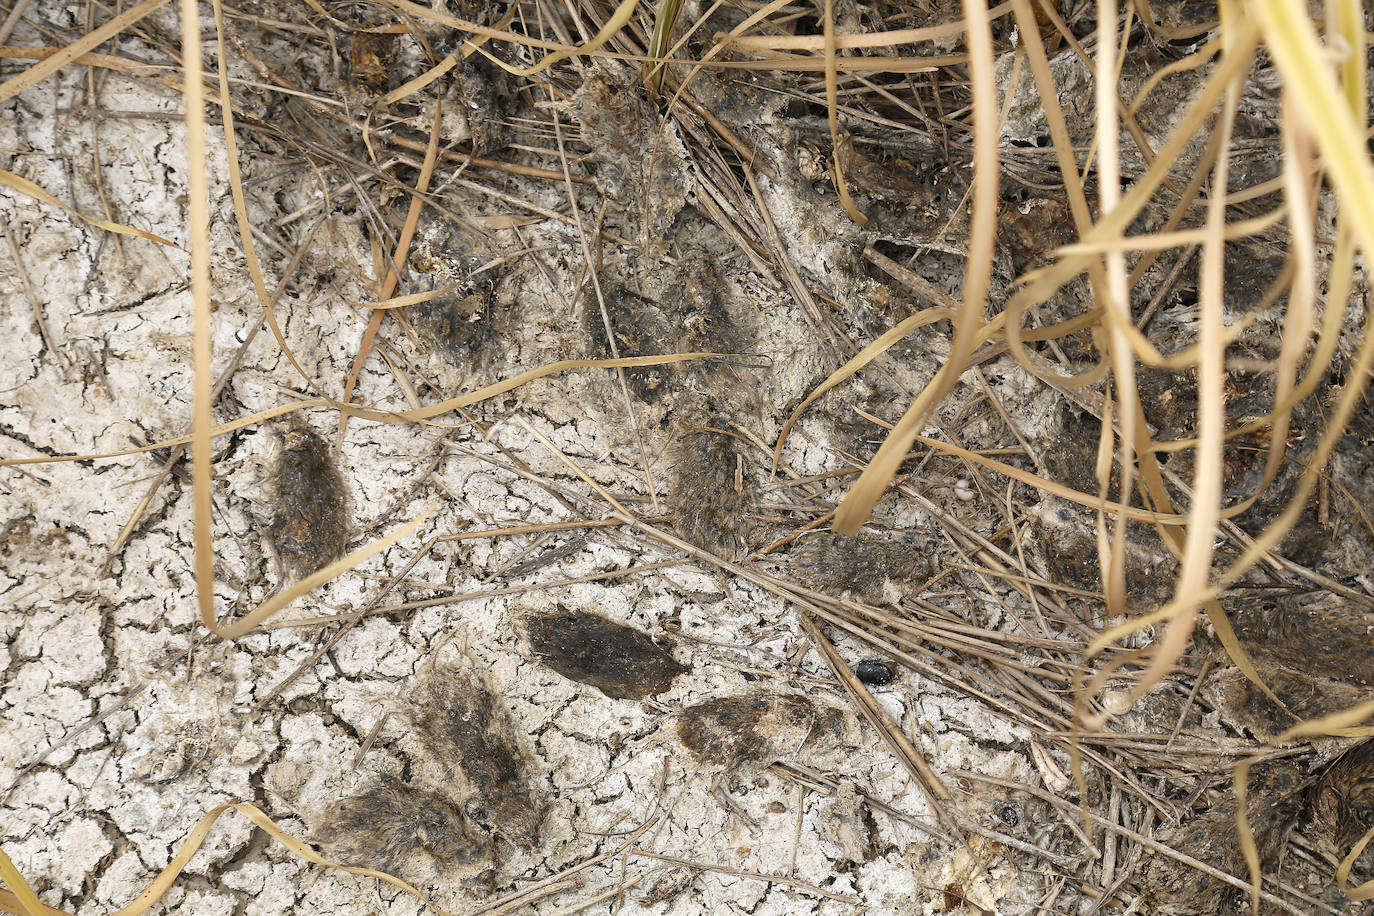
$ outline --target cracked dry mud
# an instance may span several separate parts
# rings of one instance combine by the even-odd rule
[[[354,422],[336,446],[337,415],[314,409],[288,426],[252,425],[215,441],[216,600],[230,616],[437,504],[418,534],[294,604],[276,626],[229,644],[209,642],[195,612],[188,476],[168,475],[122,550],[110,550],[166,455],[37,465],[0,471],[0,669],[0,842],[46,903],[86,914],[124,906],[174,854],[195,822],[215,804],[251,800],[290,833],[344,862],[393,870],[457,913],[482,907],[614,848],[650,819],[627,873],[615,861],[585,870],[526,908],[550,914],[623,886],[627,911],[662,914],[1031,913],[1050,886],[1086,859],[1067,816],[1037,798],[954,775],[963,772],[1039,787],[1046,779],[1028,750],[1036,730],[951,684],[941,665],[905,666],[846,633],[832,638],[883,711],[954,788],[961,816],[984,831],[958,847],[939,839],[928,800],[869,725],[858,719],[789,607],[774,593],[618,529],[429,542],[435,537],[603,515],[599,497],[514,419],[521,417],[632,509],[698,547],[833,595],[902,609],[918,636],[955,661],[961,624],[1020,633],[1039,612],[1007,585],[955,571],[937,512],[987,537],[995,526],[964,466],[933,459],[879,506],[877,529],[853,540],[799,529],[816,515],[798,504],[837,482],[825,477],[872,453],[882,432],[854,409],[894,420],[949,348],[943,325],[927,325],[810,411],[782,454],[795,483],[769,478],[769,450],[787,413],[851,351],[923,306],[882,264],[900,260],[949,297],[960,295],[968,170],[960,157],[856,120],[839,147],[792,87],[701,73],[697,96],[758,153],[758,190],[783,246],[762,258],[703,185],[719,166],[683,139],[704,127],[687,109],[665,120],[627,67],[589,65],[556,110],[574,153],[581,221],[604,231],[588,258],[576,230],[455,181],[424,216],[401,292],[444,291],[383,327],[382,346],[360,376],[357,400],[399,411],[560,359],[710,350],[730,357],[614,372],[581,369],[536,381],[436,426]],[[118,245],[57,213],[0,190],[0,216],[15,229],[53,341],[39,335],[14,268],[1,263],[0,437],[8,457],[51,457],[116,449],[179,435],[190,417],[189,299],[181,253],[130,240]],[[353,359],[374,264],[364,208],[342,190],[313,227],[286,217],[320,203],[317,184],[283,166],[280,136],[251,132],[243,137],[253,213],[282,250],[311,242],[277,306],[287,344],[309,377],[333,392]],[[373,879],[314,868],[228,814],[164,900],[172,911],[214,914],[420,912],[419,901]],[[103,89],[106,108],[143,115],[101,121],[103,184],[125,218],[182,242],[183,135],[173,97],[115,79]],[[1340,746],[1258,774],[1276,803],[1259,814],[1268,865],[1296,826],[1332,855],[1362,832],[1369,748]],[[10,103],[18,118],[0,120],[5,166],[91,201],[93,155],[88,133],[65,132],[82,88],[66,71]],[[1002,355],[981,366],[986,382],[1057,477],[1089,491],[1098,420]],[[530,97],[489,66],[465,62],[444,87],[447,136],[485,154],[537,140]],[[414,40],[359,31],[343,52],[343,75],[308,54],[299,64],[323,87],[364,106],[424,67]],[[222,150],[213,155],[217,372],[261,317],[238,259]],[[1054,580],[1095,589],[1091,517],[1046,496],[1020,544]],[[215,406],[220,422],[310,391],[266,332],[253,337]],[[1272,734],[1276,721],[1221,661],[1179,734],[1184,742]],[[1062,241],[1063,202],[1008,192],[993,306],[1013,276]],[[1218,846],[1226,808],[1204,814],[1229,774],[1229,760],[1170,795],[1171,830],[1198,857],[1235,871],[1235,848]],[[931,421],[972,448],[1015,449],[1019,440],[975,390],[959,389]],[[1135,863],[1143,893],[1192,894],[1201,909],[1231,905],[1235,895],[1165,862]],[[1368,588],[1368,543],[1348,530],[1306,561],[1345,583]],[[291,118],[293,151],[320,156],[317,115],[295,102],[273,111],[253,96],[244,119]],[[1155,601],[1172,580],[1169,554],[1133,553],[1132,600]],[[486,178],[548,212],[567,204],[563,185],[514,175]],[[1130,725],[1166,735],[1188,708],[1175,682]],[[854,227],[826,183],[831,158],[843,160],[870,225]],[[1149,419],[1157,428],[1188,427],[1189,389],[1166,381]],[[1259,634],[1302,632],[1259,601],[1241,621]],[[1328,695],[1369,686],[1362,673],[1339,663],[1321,676]],[[1079,312],[1087,291],[1072,285],[1045,308],[1045,323]],[[1152,334],[1184,334],[1183,301],[1164,308]],[[316,659],[341,613],[370,612]],[[1341,450],[1346,484],[1365,479],[1360,447]],[[1280,640],[1262,669],[1280,678],[1294,667]],[[1089,804],[1106,810],[1101,770],[1089,770]],[[1282,613],[1322,614],[1321,603],[1297,596]],[[1034,130],[1034,114],[1015,108],[1006,131]],[[747,559],[776,538],[800,534],[778,554]],[[1327,609],[1354,635],[1359,625],[1342,605]],[[1015,657],[1034,671],[1045,658],[1030,648]],[[269,59],[291,51],[275,39],[258,51]],[[1071,623],[1053,618],[1055,634],[1082,639]],[[457,46],[452,34],[434,33],[439,54]]]
[[[779,884],[649,861],[627,899],[656,912],[837,913],[859,901],[888,910],[925,904],[916,861],[926,836],[908,821],[861,814],[850,782],[920,818],[923,804],[905,774],[844,712],[841,695],[776,596],[688,564],[603,581],[368,616],[302,677],[280,685],[318,647],[319,629],[276,628],[229,645],[206,643],[192,605],[188,478],[173,474],[107,572],[106,554],[158,464],[142,455],[7,472],[4,741],[0,757],[5,848],[48,903],[91,913],[125,904],[170,857],[199,816],[218,803],[251,800],[288,830],[343,862],[390,868],[458,912],[577,863],[657,812],[658,825],[639,845],[660,856],[794,878]],[[220,600],[235,614],[441,500],[422,536],[565,519],[595,506],[557,459],[509,420],[519,414],[633,506],[652,512],[616,377],[586,370],[538,381],[477,412],[484,432],[356,423],[336,448],[332,414],[315,410],[290,425],[249,427],[217,442],[214,502]],[[685,200],[686,177],[651,186],[671,250],[656,269],[633,250],[607,245],[599,283],[622,356],[703,349],[746,358],[626,373],[659,497],[681,537],[727,557],[759,546],[763,466],[759,442],[829,365],[789,295],[751,270],[731,239]],[[4,310],[17,340],[2,368],[17,395],[4,409],[4,435],[24,455],[74,453],[171,436],[188,415],[184,265],[160,252],[120,254],[21,200],[7,199],[64,351],[46,351],[16,309]],[[575,287],[582,255],[574,232],[554,222],[476,235],[451,214],[427,215],[412,262],[416,289],[460,286],[411,313],[407,332],[385,335],[388,358],[415,371],[426,397],[564,357],[609,355],[597,295]],[[288,617],[330,615],[372,602],[386,574],[406,574],[390,606],[498,585],[573,578],[672,558],[634,540],[594,533],[576,538],[441,543],[408,569],[413,543],[299,601]],[[227,814],[166,899],[171,907],[206,913],[417,911],[418,902],[370,879],[317,871]],[[367,299],[353,279],[369,261],[356,210],[330,216],[278,309],[289,345],[309,374],[328,381],[346,370],[358,329],[346,302]],[[552,663],[560,611],[631,628],[671,651],[642,686]],[[253,341],[217,405],[222,419],[303,386],[265,333]],[[104,163],[129,206],[156,217],[138,182],[149,168],[175,182],[177,128],[132,123],[129,145],[158,150],[169,166],[129,154]],[[256,309],[232,262],[217,262],[216,352],[222,359],[242,341]],[[961,722],[936,715],[945,764],[1025,776],[1016,753],[980,747]],[[824,787],[804,792],[766,767],[780,760],[841,768],[849,806],[840,813]],[[1013,865],[1001,860],[976,878],[988,901],[1022,895]],[[382,363],[361,374],[360,400],[402,407]],[[599,869],[533,909],[550,912],[619,878]],[[755,745],[741,757],[712,755],[678,735],[686,721],[715,740]],[[724,701],[777,707],[794,715],[702,718],[701,711]],[[916,715],[917,676],[883,693],[896,716]],[[810,428],[791,459],[819,471],[829,459]],[[2,130],[11,144],[46,129],[36,108]],[[768,185],[775,207],[812,208],[823,200],[811,189],[801,201]],[[616,204],[607,221],[631,236],[641,217]],[[531,270],[499,260],[512,247],[533,247]],[[601,165],[596,181],[642,182],[642,177]],[[797,691],[824,694],[817,711],[804,712]],[[552,484],[553,491],[514,471],[512,457]],[[931,874],[972,869],[964,862],[918,866]],[[686,176],[681,145],[664,146]],[[155,101],[129,88],[128,107]],[[73,370],[80,353],[100,372]]]

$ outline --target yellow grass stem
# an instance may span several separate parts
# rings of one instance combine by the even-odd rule
[[[673,364],[691,360],[728,357],[732,354],[708,352],[693,352],[660,356],[630,357],[615,359],[577,359],[556,361],[427,407],[403,411],[389,411],[353,404],[347,405],[325,398],[310,399],[270,408],[210,429],[212,436],[217,437],[282,415],[316,407],[330,407],[362,418],[378,422],[399,423],[426,420],[486,400],[543,377],[576,368],[632,368]],[[105,459],[141,453],[190,443],[193,439],[189,434],[134,448],[98,453],[36,458],[0,459],[0,467]]]
[[[860,226],[867,224],[867,217],[858,210],[850,195],[840,155],[841,143],[841,133],[838,123],[838,87],[836,65],[837,56],[834,29],[834,17],[833,0],[825,0],[823,10],[825,87],[828,123],[833,153],[831,160],[834,183],[842,206],[853,221]]]
[[[103,25],[85,34],[56,53],[44,58],[20,74],[0,84],[0,104],[31,88],[58,70],[119,34],[126,29],[165,5],[170,0],[145,0],[120,14]],[[189,73],[200,73],[198,58],[195,68],[185,71]]]
[[[851,536],[863,526],[912,446],[930,410],[954,387],[977,343],[985,311],[995,237],[999,172],[997,105],[992,44],[986,7],[972,0],[964,0],[966,33],[970,57],[974,130],[974,169],[971,232],[964,286],[964,299],[955,319],[954,334],[949,356],[936,375],[908,409],[836,511],[834,529]]]
[[[203,624],[212,631],[217,629],[214,599],[214,554],[212,536],[211,480],[213,475],[211,448],[211,412],[212,368],[209,242],[209,186],[206,168],[204,97],[202,80],[188,77],[183,86],[188,174],[188,241],[190,252],[190,286],[194,315],[192,350],[192,393],[191,457],[192,461],[194,572],[198,610]],[[202,53],[198,4],[193,0],[181,0],[182,65],[185,73],[195,75],[201,72]]]

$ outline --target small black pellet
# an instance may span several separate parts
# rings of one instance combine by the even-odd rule
[[[1000,809],[999,816],[1004,825],[1008,827],[1016,827],[1019,823],[1019,812],[1013,805],[1005,805]]]
[[[896,675],[891,666],[884,662],[870,659],[859,662],[854,668],[855,674],[860,681],[871,686],[880,686],[885,685],[893,681]]]

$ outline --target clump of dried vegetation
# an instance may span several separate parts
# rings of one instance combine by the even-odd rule
[[[1358,1],[1061,0],[712,3],[466,2],[181,3],[181,31],[169,31],[161,0],[96,11],[84,35],[35,31],[20,0],[0,27],[2,59],[27,62],[0,83],[0,107],[65,67],[85,67],[181,93],[186,113],[196,409],[186,436],[168,442],[167,471],[189,450],[195,497],[195,564],[202,623],[217,640],[251,634],[298,597],[416,531],[419,517],[345,555],[340,532],[296,532],[326,546],[273,598],[228,620],[215,602],[210,487],[214,438],[306,408],[384,424],[467,418],[464,409],[537,378],[588,366],[612,370],[630,417],[666,398],[677,478],[703,491],[664,502],[679,515],[712,515],[677,528],[583,476],[604,512],[587,518],[782,595],[860,714],[922,786],[951,848],[979,835],[1044,879],[1043,911],[1229,912],[1248,904],[1278,912],[1335,912],[1374,895],[1365,845],[1371,836],[1368,673],[1371,406],[1365,255],[1374,250],[1374,166],[1368,153],[1368,13]],[[293,363],[266,274],[291,275],[311,235],[273,237],[251,224],[238,163],[273,145],[314,166],[371,220],[375,298],[348,378],[300,378],[316,394],[211,427],[210,276],[205,138],[226,144],[244,263],[268,328]],[[425,226],[457,187],[581,233],[580,295],[594,352],[523,373],[397,412],[352,403],[358,372],[394,323],[461,363],[519,320],[494,316],[489,277],[507,256],[478,224],[457,256]],[[1004,786],[1065,828],[1026,843],[962,813],[960,789],[999,780],[934,770],[836,648],[841,639],[963,692],[1032,733],[1042,784]],[[717,348],[747,341],[700,303],[715,300],[675,271],[707,225],[788,293],[831,358],[830,372],[767,443],[747,431],[749,360],[723,361]],[[806,588],[770,571],[769,555],[801,544],[804,569],[820,567],[874,516],[884,498],[925,511],[945,538],[931,579],[876,568],[884,553],[845,565],[874,580]],[[781,237],[760,187],[801,185],[845,210],[857,270],[912,307],[859,314],[841,282],[825,287]],[[1011,360],[1063,401],[1043,440],[1025,439],[982,375],[993,360]],[[855,378],[886,377],[918,329],[939,330],[940,369],[882,417],[854,395]],[[808,478],[790,470],[788,444],[799,419],[835,401],[865,435],[834,446],[838,469]],[[967,447],[943,405],[961,397],[988,405],[1019,445],[1003,449]],[[32,916],[49,911],[2,854],[0,907]],[[224,808],[215,810],[129,912],[142,912],[166,891]],[[945,598],[972,590],[1008,595],[1006,607],[956,612]],[[957,480],[955,502],[939,505],[920,481],[931,467]],[[295,62],[309,52],[335,64],[335,78],[312,86]],[[924,254],[961,266],[949,283],[933,283],[917,269]],[[835,778],[772,759],[758,762],[838,793]],[[300,855],[324,861],[246,804],[237,807]],[[65,206],[13,171],[0,172],[11,191]],[[161,242],[152,232],[90,217],[91,228]],[[914,223],[936,226],[920,248],[891,241]],[[101,48],[121,34],[141,43],[141,60]],[[650,430],[635,430],[651,495]],[[343,618],[322,653],[364,615]],[[379,869],[411,854],[392,845]],[[787,133],[784,156],[761,148]]]

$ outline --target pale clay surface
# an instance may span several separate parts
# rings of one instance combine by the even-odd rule
[[[435,883],[435,902],[460,912],[610,848],[660,805],[665,817],[638,845],[662,854],[754,872],[787,872],[851,902],[820,898],[801,889],[708,870],[650,912],[787,914],[940,913],[944,885],[960,882],[971,899],[1005,914],[1028,910],[1034,889],[1002,855],[979,877],[967,859],[880,812],[872,814],[868,861],[845,860],[855,838],[837,827],[836,799],[805,792],[796,847],[797,787],[771,774],[724,785],[753,828],[710,793],[711,774],[680,747],[672,713],[705,697],[790,688],[845,702],[814,652],[789,666],[802,637],[787,607],[761,590],[685,565],[668,571],[369,618],[279,696],[262,699],[316,648],[317,629],[275,629],[226,645],[207,645],[194,603],[189,483],[168,480],[109,573],[100,567],[158,465],[147,455],[0,470],[0,525],[6,526],[0,572],[0,789],[35,761],[0,803],[0,843],[46,903],[87,915],[126,905],[176,853],[195,821],[216,804],[251,800],[300,839],[325,803],[391,775],[432,776],[433,764],[394,714],[355,770],[361,744],[438,644],[461,644],[503,694],[553,802],[541,849],[498,862],[492,890]],[[45,349],[12,259],[0,257],[0,438],[6,458],[111,451],[180,434],[190,421],[189,300],[183,251],[97,232],[53,209],[0,189],[0,217],[11,226],[59,352]],[[352,422],[339,459],[351,492],[353,549],[437,504],[418,534],[298,602],[280,620],[362,607],[431,534],[566,519],[566,510],[531,482],[455,451],[420,488],[442,429]],[[223,816],[166,899],[172,911],[217,914],[419,912],[419,901],[375,880],[309,866],[232,813]],[[569,491],[591,492],[508,417],[523,417],[619,494],[644,493],[621,397],[601,371],[576,371],[524,387],[481,414],[496,441]],[[513,621],[554,604],[593,611],[652,633],[670,616],[683,620],[677,658],[693,669],[649,702],[620,702],[558,676],[532,659]],[[274,593],[281,579],[265,542],[274,438],[261,424],[217,440],[214,493],[219,610],[241,612]],[[366,318],[346,303],[367,301],[346,265],[371,263],[357,225],[326,225],[278,309],[290,344],[310,376],[336,392]],[[1023,749],[1027,734],[911,672],[875,693],[940,772],[963,767],[1034,783]],[[100,150],[106,192],[121,219],[183,243],[183,130],[175,121],[106,120]],[[75,103],[78,74],[65,71],[18,99],[19,119],[0,118],[0,144],[9,167],[90,213],[100,206],[89,179],[90,131],[52,113]],[[468,386],[567,355],[578,321],[563,316],[582,256],[575,236],[560,223],[527,226],[556,290],[537,269],[508,272],[498,285],[498,301],[532,302],[527,332],[477,379],[429,361],[435,376]],[[764,403],[793,405],[824,370],[791,299],[752,273],[741,256],[729,271],[738,302],[754,304],[758,352],[782,354],[763,386]],[[215,365],[222,366],[258,312],[236,240],[221,143],[212,143]],[[516,539],[439,544],[385,603],[474,590],[520,552]],[[857,747],[797,756],[917,818],[931,819],[920,792],[866,725],[854,725]],[[260,333],[217,407],[219,422],[278,404],[305,388],[268,333]],[[805,277],[832,270],[811,203],[768,185],[765,195]],[[662,557],[594,533],[582,550],[513,584],[571,577]],[[804,422],[787,455],[801,475],[837,466],[820,426]],[[533,907],[550,913],[615,886],[619,859],[579,873],[579,883]],[[102,98],[110,110],[176,112],[177,102],[110,79]],[[385,407],[410,406],[375,354],[359,382],[359,400]],[[1014,370],[989,376],[1009,402],[1037,397]],[[884,504],[902,524],[922,525],[918,510]],[[307,420],[328,435],[335,415],[317,410]],[[996,802],[971,796],[963,802],[972,818]],[[270,288],[284,259],[264,249]],[[463,433],[463,444],[499,459],[497,449]],[[631,909],[658,873],[626,892]],[[758,431],[769,440],[779,425],[771,413]],[[631,878],[661,865],[638,857]],[[75,163],[69,183],[59,156]]]

